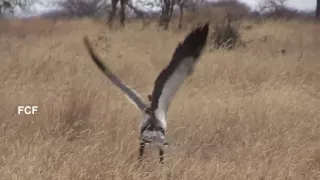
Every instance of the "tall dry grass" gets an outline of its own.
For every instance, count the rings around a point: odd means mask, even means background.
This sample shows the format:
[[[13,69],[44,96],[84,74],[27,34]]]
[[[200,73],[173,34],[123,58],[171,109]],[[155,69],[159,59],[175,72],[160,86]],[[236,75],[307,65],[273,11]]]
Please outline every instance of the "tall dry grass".
[[[319,59],[320,53],[320,25],[311,23],[270,21],[255,26],[250,30],[241,30],[243,40],[247,42],[246,46],[231,51],[219,50],[213,51],[208,48],[202,57],[192,77],[188,79],[177,94],[169,110],[168,119],[168,139],[170,144],[164,166],[158,165],[158,153],[156,149],[148,147],[142,166],[137,163],[140,114],[126,99],[120,91],[111,84],[91,61],[82,44],[82,37],[87,34],[94,43],[96,49],[106,62],[121,78],[145,97],[152,91],[154,80],[163,67],[168,63],[176,45],[188,32],[169,31],[165,32],[153,25],[141,30],[141,24],[132,21],[125,29],[109,30],[102,24],[89,20],[55,21],[41,20],[0,22],[0,47],[1,53],[0,80],[1,84],[0,115],[0,179],[6,180],[13,179],[25,180],[46,179],[118,179],[125,180],[138,179],[186,179],[190,180],[233,179],[273,180],[292,179],[320,179],[320,63]],[[39,112],[35,115],[18,115],[17,105],[39,105]]]

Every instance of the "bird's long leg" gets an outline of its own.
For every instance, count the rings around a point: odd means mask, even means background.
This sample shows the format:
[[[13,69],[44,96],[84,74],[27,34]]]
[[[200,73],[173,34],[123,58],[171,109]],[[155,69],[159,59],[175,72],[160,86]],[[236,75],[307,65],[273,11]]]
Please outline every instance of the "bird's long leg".
[[[160,160],[160,164],[163,164],[164,156],[164,151],[165,150],[161,149],[159,151]]]
[[[139,154],[138,160],[141,162],[142,161],[142,157],[144,153],[145,143],[144,141],[140,141]]]
[[[166,145],[167,145],[169,144],[165,141],[160,143],[162,144],[159,146],[159,150],[160,164],[163,164],[164,156],[164,149]],[[165,133],[166,134],[164,129],[162,127],[159,129],[157,129],[159,134],[161,132],[163,136],[164,137],[165,137]]]

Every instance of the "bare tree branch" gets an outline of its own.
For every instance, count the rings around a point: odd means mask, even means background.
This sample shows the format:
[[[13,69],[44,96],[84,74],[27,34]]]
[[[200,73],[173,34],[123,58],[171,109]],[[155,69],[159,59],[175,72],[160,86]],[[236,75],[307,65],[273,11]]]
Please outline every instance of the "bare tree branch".
[[[320,0],[317,0],[316,11],[316,17],[319,18],[320,18]]]

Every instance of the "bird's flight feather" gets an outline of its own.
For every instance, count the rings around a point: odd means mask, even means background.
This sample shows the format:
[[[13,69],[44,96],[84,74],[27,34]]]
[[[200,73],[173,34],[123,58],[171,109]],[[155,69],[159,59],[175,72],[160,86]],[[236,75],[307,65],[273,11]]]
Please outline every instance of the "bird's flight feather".
[[[84,42],[85,46],[89,53],[91,57],[91,58],[103,73],[110,79],[112,83],[122,90],[126,95],[130,102],[134,104],[140,111],[143,111],[146,107],[146,105],[140,95],[134,90],[123,83],[106,65],[104,65],[100,58],[94,51],[89,41],[88,37],[84,37]]]
[[[194,66],[199,58],[204,47],[206,43],[207,36],[208,36],[209,25],[208,23],[196,29],[190,33],[188,35],[183,42],[178,45],[176,49],[168,66],[160,73],[155,82],[153,91],[152,95],[151,110],[154,111],[159,118],[165,120],[166,114],[169,106],[175,94],[179,89],[183,83],[186,78],[192,74]]]

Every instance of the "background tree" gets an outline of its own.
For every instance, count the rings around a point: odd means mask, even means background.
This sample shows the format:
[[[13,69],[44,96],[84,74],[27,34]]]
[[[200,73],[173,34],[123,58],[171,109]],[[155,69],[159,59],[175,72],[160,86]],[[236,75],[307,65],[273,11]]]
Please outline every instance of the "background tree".
[[[69,18],[78,17],[98,17],[102,15],[108,11],[110,12],[110,4],[105,2],[106,1],[98,0],[65,0],[59,3],[59,4],[64,10]]]
[[[11,15],[12,13],[13,15],[13,8],[11,3],[7,1],[3,1],[1,5],[0,3],[0,16],[3,16],[4,15],[6,10],[9,10]]]
[[[317,0],[316,11],[316,17],[319,18],[320,18],[320,0]]]
[[[182,27],[182,21],[184,13],[184,6],[187,0],[177,0],[177,4],[179,7],[180,14],[179,17],[179,23],[178,28],[181,29]]]
[[[261,4],[260,2],[260,10],[258,11],[272,11],[274,12],[279,11],[285,7],[285,2],[286,4],[287,0],[264,0],[264,2],[263,0]]]
[[[167,30],[169,26],[170,21],[173,13],[174,7],[175,3],[176,5],[176,0],[160,0],[161,9],[161,13],[159,23],[159,25],[164,27],[165,30]]]
[[[17,7],[24,11],[28,10],[29,7],[37,1],[35,0],[23,0],[25,1],[17,0],[5,0],[1,2],[0,3],[0,15],[5,15],[6,12],[9,12],[10,15],[14,15],[14,11],[15,7]]]
[[[0,0],[0,16],[6,15],[11,16],[17,16],[21,15],[24,16],[28,16],[39,15],[37,11],[37,7],[36,9],[32,8],[36,3],[37,6],[41,5],[40,6],[47,8],[52,8],[54,9],[61,6],[60,5],[61,1],[53,0]]]
[[[112,25],[114,17],[116,13],[117,9],[117,5],[119,1],[120,1],[121,8],[120,9],[120,22],[123,27],[125,23],[126,14],[125,11],[125,7],[127,4],[128,0],[112,0],[111,2],[112,6],[112,8],[111,12],[109,16],[108,22],[111,26]]]

